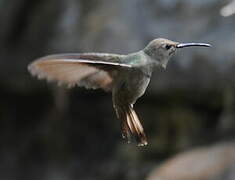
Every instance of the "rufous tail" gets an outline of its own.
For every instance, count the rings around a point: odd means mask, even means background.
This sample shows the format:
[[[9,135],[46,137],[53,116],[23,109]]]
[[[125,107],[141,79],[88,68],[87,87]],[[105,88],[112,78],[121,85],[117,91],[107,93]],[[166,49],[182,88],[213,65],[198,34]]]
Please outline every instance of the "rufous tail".
[[[138,144],[138,146],[142,146],[147,145],[147,139],[143,128],[135,111],[134,110],[132,105],[130,104],[126,105],[121,105],[115,106],[115,109],[118,117],[121,121],[121,126],[123,138],[126,138],[130,143],[130,134],[132,134],[135,138]]]

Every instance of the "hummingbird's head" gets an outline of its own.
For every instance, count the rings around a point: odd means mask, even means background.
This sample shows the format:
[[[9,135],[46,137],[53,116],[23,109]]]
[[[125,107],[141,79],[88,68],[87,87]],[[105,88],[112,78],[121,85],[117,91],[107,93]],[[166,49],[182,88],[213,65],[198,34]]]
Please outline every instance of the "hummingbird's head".
[[[201,46],[208,47],[212,46],[210,44],[200,43],[180,43],[169,40],[167,39],[160,38],[152,40],[144,49],[144,52],[154,60],[158,62],[163,68],[166,68],[168,62],[170,58],[174,55],[177,50],[177,49],[186,47],[195,46]]]

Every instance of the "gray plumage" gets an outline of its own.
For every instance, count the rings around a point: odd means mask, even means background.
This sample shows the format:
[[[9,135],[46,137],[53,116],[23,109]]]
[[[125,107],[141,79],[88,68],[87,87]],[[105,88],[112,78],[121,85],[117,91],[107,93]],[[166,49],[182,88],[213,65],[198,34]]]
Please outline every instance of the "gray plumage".
[[[41,58],[31,63],[28,68],[32,75],[36,75],[41,79],[46,79],[49,81],[56,81],[60,84],[65,84],[71,87],[76,85],[94,89],[101,88],[107,91],[111,91],[112,93],[113,106],[116,112],[118,118],[121,122],[122,136],[130,141],[133,134],[139,146],[147,145],[147,139],[142,126],[136,113],[133,108],[133,106],[137,99],[143,95],[149,83],[153,71],[155,67],[159,66],[166,68],[169,58],[175,53],[177,49],[190,46],[204,46],[209,47],[209,44],[199,43],[184,43],[186,44],[171,41],[166,39],[159,38],[152,41],[142,50],[138,52],[126,55],[99,53],[64,54],[52,55]]]

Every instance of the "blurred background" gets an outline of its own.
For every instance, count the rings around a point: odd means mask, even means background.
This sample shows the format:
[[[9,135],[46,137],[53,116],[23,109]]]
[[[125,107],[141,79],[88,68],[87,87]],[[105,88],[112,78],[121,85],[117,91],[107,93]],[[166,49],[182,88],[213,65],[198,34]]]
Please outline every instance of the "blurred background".
[[[122,0],[113,1],[105,0],[43,0],[39,1],[29,0],[0,0],[0,180],[73,180],[77,179],[88,180],[144,180],[183,180],[230,180],[235,179],[235,123],[235,28],[234,2],[225,0],[134,0],[130,1]],[[212,44],[213,48],[188,48],[180,51],[171,60],[166,71],[160,70],[155,72],[145,95],[136,103],[135,108],[144,126],[150,144],[145,147],[138,147],[134,144],[128,144],[121,138],[119,122],[112,107],[111,94],[107,94],[100,90],[95,91],[76,88],[70,90],[32,78],[27,71],[27,65],[36,58],[49,54],[75,52],[105,52],[125,54],[140,50],[151,40],[158,37],[162,37],[181,42],[203,42]]]

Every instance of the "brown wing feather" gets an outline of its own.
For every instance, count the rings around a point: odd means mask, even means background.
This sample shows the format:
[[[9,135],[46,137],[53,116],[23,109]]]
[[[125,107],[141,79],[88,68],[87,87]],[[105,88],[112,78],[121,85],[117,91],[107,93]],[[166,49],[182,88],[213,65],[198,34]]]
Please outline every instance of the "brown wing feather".
[[[117,58],[121,59],[119,55],[102,54],[90,53],[84,54],[67,54],[55,55],[47,56],[35,61],[29,65],[28,69],[32,74],[37,76],[42,79],[46,79],[50,81],[56,81],[61,84],[66,84],[70,87],[77,85],[95,89],[97,88],[101,88],[105,90],[111,90],[112,86],[113,77],[116,73],[117,67],[128,67],[129,65],[119,63]]]

